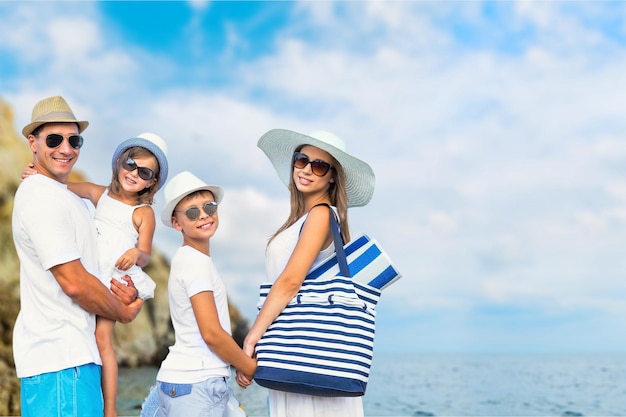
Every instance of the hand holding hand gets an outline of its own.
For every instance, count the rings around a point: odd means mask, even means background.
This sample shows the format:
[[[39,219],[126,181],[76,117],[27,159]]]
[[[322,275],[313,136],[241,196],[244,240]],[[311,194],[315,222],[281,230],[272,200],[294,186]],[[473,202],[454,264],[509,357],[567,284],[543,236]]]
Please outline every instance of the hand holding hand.
[[[236,370],[236,380],[238,384],[242,389],[246,389],[248,386],[252,384],[252,381],[253,377],[245,375],[244,373],[238,370]]]
[[[121,323],[129,323],[135,319],[140,312],[143,305],[143,299],[137,297],[133,302],[128,305],[124,305],[123,314],[120,320]]]
[[[138,291],[133,282],[129,275],[122,277],[127,283],[126,285],[122,283],[115,279],[111,279],[111,290],[114,295],[124,304],[128,306],[136,300],[138,296]]]

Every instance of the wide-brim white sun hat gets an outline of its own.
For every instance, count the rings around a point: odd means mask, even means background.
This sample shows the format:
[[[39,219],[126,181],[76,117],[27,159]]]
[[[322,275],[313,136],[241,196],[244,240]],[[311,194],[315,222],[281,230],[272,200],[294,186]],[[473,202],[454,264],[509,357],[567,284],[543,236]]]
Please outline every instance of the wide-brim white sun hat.
[[[120,143],[114,152],[112,158],[112,169],[115,170],[116,161],[124,151],[132,147],[141,147],[146,149],[152,153],[156,158],[159,165],[158,184],[157,190],[161,188],[167,180],[168,174],[167,146],[165,141],[159,136],[153,133],[145,132],[133,138],[130,138]]]
[[[365,162],[347,153],[345,144],[342,139],[330,132],[320,130],[314,131],[306,135],[283,129],[273,129],[264,134],[258,141],[257,145],[269,158],[282,182],[288,187],[292,177],[292,161],[295,150],[302,145],[311,145],[326,151],[336,159],[343,169],[346,179],[347,207],[358,207],[366,205],[372,198],[375,186],[375,175],[371,167]]]
[[[196,191],[205,190],[209,191],[213,194],[215,202],[219,204],[221,202],[224,193],[222,188],[216,185],[209,185],[188,171],[183,171],[172,178],[165,187],[164,192],[166,204],[161,213],[161,219],[164,224],[169,227],[173,227],[171,220],[176,205],[186,196]]]

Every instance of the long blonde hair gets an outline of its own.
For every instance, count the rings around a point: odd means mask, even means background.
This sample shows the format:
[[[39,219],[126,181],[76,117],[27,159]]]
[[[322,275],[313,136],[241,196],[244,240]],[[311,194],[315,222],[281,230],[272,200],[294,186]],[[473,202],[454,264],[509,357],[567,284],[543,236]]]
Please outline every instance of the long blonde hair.
[[[333,168],[330,175],[334,175],[335,181],[329,183],[329,187],[328,192],[331,205],[336,207],[339,218],[341,232],[345,242],[350,241],[350,235],[348,221],[348,212],[345,174],[343,169],[336,159],[331,155],[331,164]],[[288,188],[290,192],[290,213],[285,223],[268,239],[268,244],[280,233],[292,225],[305,214],[305,210],[304,199],[301,192],[296,187],[293,179],[293,175],[290,175],[290,180]],[[304,144],[297,147],[293,152],[298,152],[308,144]],[[294,162],[292,157],[290,168],[293,174]]]

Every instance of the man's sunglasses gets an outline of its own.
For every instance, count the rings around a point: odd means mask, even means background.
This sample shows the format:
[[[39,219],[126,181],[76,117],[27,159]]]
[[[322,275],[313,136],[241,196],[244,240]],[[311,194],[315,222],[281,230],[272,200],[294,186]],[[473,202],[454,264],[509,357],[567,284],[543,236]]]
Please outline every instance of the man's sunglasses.
[[[311,164],[311,169],[313,173],[317,176],[321,177],[325,176],[332,167],[329,163],[319,160],[310,161],[307,155],[299,152],[295,152],[293,157],[294,167],[300,169],[304,168],[309,164]]]
[[[139,167],[133,159],[129,157],[126,161],[122,162],[121,167],[130,172],[131,172],[137,169],[138,176],[144,180],[148,181],[154,179],[155,175],[154,171],[149,168],[145,167]]]
[[[55,133],[47,135],[45,140],[47,147],[52,149],[57,148],[61,145],[64,139],[63,135]],[[82,147],[83,143],[83,137],[80,135],[71,135],[67,137],[71,147],[78,150]]]
[[[186,216],[189,220],[193,221],[197,220],[200,216],[200,207],[193,206],[183,211]],[[215,201],[210,201],[205,203],[202,207],[202,209],[207,215],[212,216],[217,213],[218,205]],[[179,212],[183,210],[181,210],[174,210]]]

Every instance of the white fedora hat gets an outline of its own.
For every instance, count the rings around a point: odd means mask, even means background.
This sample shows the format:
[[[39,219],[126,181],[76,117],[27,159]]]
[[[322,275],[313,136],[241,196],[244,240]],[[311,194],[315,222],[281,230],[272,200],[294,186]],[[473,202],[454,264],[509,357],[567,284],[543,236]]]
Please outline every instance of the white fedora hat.
[[[169,227],[173,227],[171,220],[176,205],[186,196],[196,191],[205,190],[209,191],[213,194],[215,202],[219,204],[223,197],[223,189],[215,185],[209,185],[188,171],[183,171],[172,178],[164,188],[164,192],[166,204],[161,213],[161,219],[164,224]]]
[[[363,161],[347,153],[345,143],[337,136],[330,132],[318,130],[306,135],[283,129],[273,129],[264,134],[258,141],[257,145],[269,158],[282,182],[288,187],[292,177],[292,159],[296,148],[302,145],[311,145],[326,151],[336,159],[343,169],[346,179],[347,207],[357,207],[366,205],[371,199],[374,191],[375,183],[375,174],[369,165]]]

